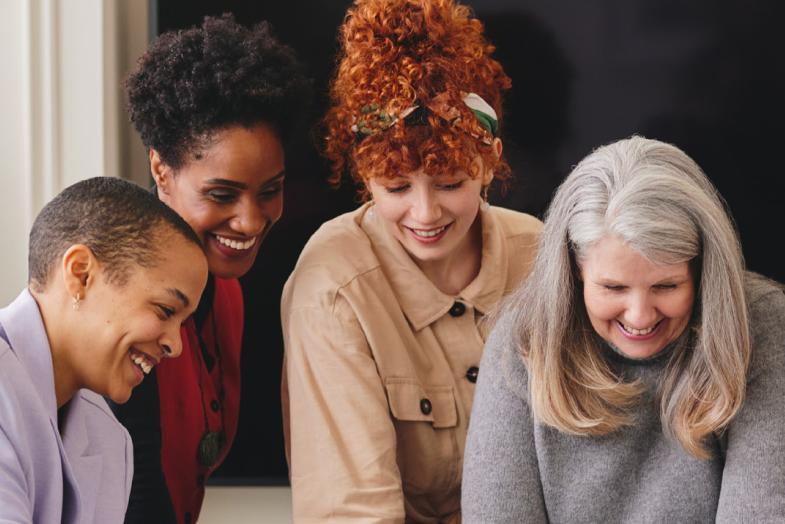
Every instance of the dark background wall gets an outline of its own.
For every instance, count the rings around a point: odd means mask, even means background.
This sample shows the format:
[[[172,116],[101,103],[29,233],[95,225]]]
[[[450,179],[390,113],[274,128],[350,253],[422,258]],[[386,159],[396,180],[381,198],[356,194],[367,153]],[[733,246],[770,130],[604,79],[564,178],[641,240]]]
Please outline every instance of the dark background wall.
[[[785,184],[780,159],[785,137],[785,93],[783,47],[777,34],[785,11],[785,5],[776,0],[694,0],[688,3],[671,0],[476,0],[471,2],[514,85],[506,101],[503,141],[516,181],[507,196],[493,195],[492,202],[541,216],[557,184],[581,158],[598,145],[636,133],[677,144],[700,164],[725,197],[737,221],[749,268],[785,282],[785,258],[780,247],[785,216]],[[287,160],[287,181],[284,217],[263,244],[255,268],[242,280],[246,304],[246,329],[243,358],[243,387],[240,426],[234,448],[214,479],[218,482],[286,483],[286,466],[283,454],[279,391],[283,349],[278,306],[281,289],[307,239],[323,221],[356,207],[355,190],[347,184],[336,192],[326,185],[327,168],[309,137]],[[199,24],[204,15],[231,12],[245,25],[264,19],[272,23],[281,39],[296,49],[315,81],[317,94],[312,113],[314,123],[325,109],[327,83],[335,65],[336,31],[350,2],[343,0],[250,1],[246,0],[151,0],[151,26],[154,33]]]

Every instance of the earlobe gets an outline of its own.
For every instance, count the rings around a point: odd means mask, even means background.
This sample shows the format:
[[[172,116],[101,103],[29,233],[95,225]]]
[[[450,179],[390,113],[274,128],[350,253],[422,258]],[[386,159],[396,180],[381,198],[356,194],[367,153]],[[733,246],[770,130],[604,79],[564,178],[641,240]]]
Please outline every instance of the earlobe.
[[[148,154],[149,159],[151,175],[160,193],[168,194],[169,190],[168,183],[170,168],[162,160],[159,153],[151,147]]]
[[[503,149],[503,144],[500,138],[495,138],[492,144],[493,150],[497,158],[501,158],[502,153]]]
[[[87,291],[92,283],[97,267],[97,261],[92,251],[89,247],[83,244],[77,244],[68,248],[62,258],[61,272],[65,288],[68,295],[72,297],[79,297],[78,301],[87,298]]]

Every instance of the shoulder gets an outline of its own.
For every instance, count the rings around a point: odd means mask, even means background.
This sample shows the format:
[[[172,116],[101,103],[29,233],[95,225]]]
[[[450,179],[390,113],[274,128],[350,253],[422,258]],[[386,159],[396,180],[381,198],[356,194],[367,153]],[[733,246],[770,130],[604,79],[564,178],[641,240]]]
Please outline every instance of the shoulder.
[[[318,229],[306,244],[284,289],[283,307],[328,305],[333,302],[339,290],[361,276],[380,267],[380,263],[374,252],[370,238],[359,225],[365,205],[357,210],[340,216],[325,223]]]
[[[745,280],[745,288],[749,314],[749,323],[753,354],[752,355],[751,374],[755,374],[770,366],[785,367],[785,296],[782,285],[774,281],[753,273],[748,273]]]
[[[536,238],[539,234],[543,226],[542,222],[534,216],[524,213],[500,207],[492,206],[489,210],[490,215],[494,218],[501,227],[504,234],[507,238],[525,237],[526,238]]]

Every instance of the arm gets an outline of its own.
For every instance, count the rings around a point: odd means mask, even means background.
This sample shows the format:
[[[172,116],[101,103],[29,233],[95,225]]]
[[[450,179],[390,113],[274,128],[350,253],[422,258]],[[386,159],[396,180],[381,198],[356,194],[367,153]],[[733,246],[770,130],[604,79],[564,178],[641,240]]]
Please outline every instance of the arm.
[[[404,509],[401,480],[396,460],[396,436],[383,386],[365,336],[348,305],[340,301],[331,311],[315,306],[284,310],[282,314],[286,352],[283,391],[284,421],[293,500],[293,517],[295,522],[403,523]]]
[[[0,423],[0,522],[4,524],[15,524],[32,523],[32,503],[29,497],[28,488],[23,468],[18,457],[16,448],[8,437],[2,423]]]
[[[512,343],[508,328],[502,318],[489,338],[484,349],[474,401],[465,451],[462,490],[462,514],[465,523],[480,523],[484,524],[518,522],[536,523],[548,521],[542,493],[533,432],[533,422],[524,396],[526,392],[526,370]]]
[[[716,522],[785,522],[785,295],[775,292],[764,296],[751,306],[750,311],[753,351],[745,402],[727,431],[728,442]]]
[[[127,428],[133,442],[133,462],[134,472],[125,520],[126,524],[154,522],[167,523],[175,523],[174,511],[164,478],[161,463],[161,442],[160,411],[156,370],[154,369],[134,391],[128,402],[121,405],[108,402],[118,420]]]

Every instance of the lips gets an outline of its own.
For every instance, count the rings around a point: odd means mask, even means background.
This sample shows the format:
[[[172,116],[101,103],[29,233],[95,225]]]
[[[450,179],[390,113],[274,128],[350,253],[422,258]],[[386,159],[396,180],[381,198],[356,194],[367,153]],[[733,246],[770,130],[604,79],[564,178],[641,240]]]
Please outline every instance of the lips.
[[[629,339],[638,341],[649,340],[658,334],[662,325],[664,319],[661,319],[652,326],[641,329],[634,328],[631,326],[626,325],[618,320],[616,320],[616,324],[623,336]]]
[[[239,238],[235,237],[231,237],[213,233],[209,233],[208,237],[215,249],[223,255],[229,258],[242,258],[250,255],[255,252],[255,246],[260,242],[260,236]]]
[[[134,366],[142,372],[142,378],[146,375],[150,373],[154,366],[158,364],[158,360],[155,358],[145,353],[140,351],[133,347],[129,348],[129,358]]]
[[[438,242],[447,232],[453,223],[450,223],[445,225],[433,228],[429,228],[423,229],[404,226],[406,230],[410,233],[412,237],[421,243],[428,244]]]

